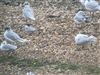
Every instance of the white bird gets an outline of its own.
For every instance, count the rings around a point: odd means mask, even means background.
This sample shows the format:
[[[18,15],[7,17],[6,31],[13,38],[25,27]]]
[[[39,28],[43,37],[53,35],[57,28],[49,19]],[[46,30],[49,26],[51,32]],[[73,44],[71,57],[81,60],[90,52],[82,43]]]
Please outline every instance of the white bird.
[[[26,75],[36,75],[32,72],[27,72]]]
[[[92,12],[99,11],[100,10],[100,6],[97,1],[93,0],[86,0],[85,3],[85,8],[90,11]]]
[[[84,7],[85,5],[86,0],[79,0],[80,4],[81,3]],[[94,0],[89,0],[92,1],[96,1]]]
[[[75,23],[79,24],[88,22],[89,20],[89,16],[85,16],[87,15],[82,11],[78,11],[74,17],[74,19]]]
[[[17,49],[17,46],[10,44],[9,44],[5,41],[3,41],[0,46],[0,50],[2,51],[6,51],[15,50]]]
[[[83,45],[91,43],[89,44],[91,44],[96,42],[97,38],[92,35],[90,36],[84,34],[80,34],[80,33],[76,35],[75,38],[75,43],[78,45]]]
[[[79,1],[84,7],[85,3],[86,0],[81,0]]]
[[[36,28],[29,24],[28,24],[24,26],[24,30],[28,33],[31,34],[38,29],[36,29]]]
[[[21,38],[18,34],[13,31],[10,27],[6,27],[5,29],[6,31],[4,33],[4,37],[6,41],[11,42],[29,42],[29,40]]]
[[[35,18],[33,10],[30,6],[30,3],[27,1],[25,1],[23,11],[23,16],[27,19],[35,20]]]

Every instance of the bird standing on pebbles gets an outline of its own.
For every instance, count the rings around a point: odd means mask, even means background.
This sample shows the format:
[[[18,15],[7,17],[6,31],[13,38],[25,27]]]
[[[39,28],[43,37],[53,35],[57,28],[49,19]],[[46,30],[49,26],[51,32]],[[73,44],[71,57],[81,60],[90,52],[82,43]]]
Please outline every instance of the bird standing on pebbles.
[[[11,50],[15,51],[17,48],[17,46],[10,44],[9,44],[5,41],[3,41],[0,46],[0,50],[3,51],[11,51],[9,50],[13,51]]]
[[[89,12],[90,10],[90,15],[92,11],[93,12],[92,16],[93,16],[95,11],[100,11],[100,6],[97,1],[93,0],[86,0],[85,3],[85,7]]]
[[[82,11],[78,11],[74,17],[74,21],[77,25],[78,23],[78,26],[82,26],[80,24],[89,22],[90,17],[89,16],[85,16],[87,15]]]
[[[35,20],[35,18],[33,10],[30,6],[30,3],[28,1],[24,1],[26,2],[22,5],[24,6],[23,11],[23,15],[26,19],[27,20],[28,19]]]
[[[81,3],[84,7],[85,5],[86,0],[79,0],[80,4]],[[89,0],[92,1],[96,1],[94,0]]]
[[[9,27],[6,27],[5,29],[4,36],[5,40],[9,42],[20,42],[24,43],[25,42],[29,42],[29,40],[25,39],[22,38]]]
[[[92,35],[90,36],[84,34],[80,34],[80,33],[76,35],[75,38],[75,43],[78,45],[82,45],[95,43],[97,39],[97,38]]]
[[[26,32],[30,35],[37,30],[37,29],[30,24],[26,24],[28,25],[24,25],[24,28],[25,32]]]

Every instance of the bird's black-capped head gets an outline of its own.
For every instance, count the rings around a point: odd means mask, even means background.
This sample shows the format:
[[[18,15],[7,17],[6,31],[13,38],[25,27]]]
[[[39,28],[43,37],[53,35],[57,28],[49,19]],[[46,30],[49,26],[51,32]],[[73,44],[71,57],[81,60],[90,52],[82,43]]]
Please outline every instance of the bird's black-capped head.
[[[23,6],[28,5],[29,5],[31,4],[27,1],[26,0],[23,4]]]
[[[10,30],[12,28],[8,27],[5,27],[5,30]]]

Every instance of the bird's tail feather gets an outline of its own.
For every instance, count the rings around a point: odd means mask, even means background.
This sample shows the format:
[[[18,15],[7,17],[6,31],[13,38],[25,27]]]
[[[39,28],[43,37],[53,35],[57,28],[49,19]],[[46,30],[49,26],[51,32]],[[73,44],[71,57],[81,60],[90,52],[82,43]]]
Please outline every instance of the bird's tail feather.
[[[35,18],[33,17],[29,17],[33,20],[35,20]]]
[[[92,34],[89,38],[91,43],[95,43],[97,40],[98,39],[94,36]]]
[[[18,41],[24,43],[25,42],[29,42],[30,40],[25,39],[21,39]]]
[[[100,6],[99,4],[98,9],[100,12]]]

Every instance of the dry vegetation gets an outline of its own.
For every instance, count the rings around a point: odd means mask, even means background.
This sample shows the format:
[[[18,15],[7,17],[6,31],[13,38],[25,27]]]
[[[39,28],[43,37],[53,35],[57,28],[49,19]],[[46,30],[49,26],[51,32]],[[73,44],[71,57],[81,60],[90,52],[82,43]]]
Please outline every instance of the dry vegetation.
[[[32,35],[32,36],[27,35],[22,29],[21,31],[21,25],[22,25],[26,24],[25,20],[22,15],[22,9],[21,4],[19,5],[18,6],[13,4],[13,5],[9,4],[5,5],[2,3],[0,3],[0,41],[2,41],[4,39],[2,35],[3,35],[4,31],[4,27],[7,27],[5,26],[10,25],[13,29],[15,31],[24,38],[31,39],[32,41],[32,43],[30,45],[20,46],[12,56],[4,52],[1,52],[0,55],[0,75],[25,75],[26,72],[30,70],[36,73],[36,75],[100,75],[100,50],[99,51],[100,43],[99,41],[100,37],[100,29],[99,25],[100,21],[99,16],[100,18],[100,12],[96,12],[94,18],[93,16],[93,21],[92,21],[83,27],[81,28],[77,28],[73,20],[73,16],[75,15],[76,10],[83,7],[78,3],[76,2],[71,0],[66,2],[52,2],[52,0],[48,2],[49,1],[43,0],[31,0],[31,4],[35,12],[36,17],[36,21],[32,21],[26,22],[31,24],[39,30]],[[74,41],[74,36],[79,32],[91,35],[91,34],[97,37],[98,39],[96,40],[98,40],[96,44],[92,46],[89,45],[84,48],[80,48],[82,47],[76,45]],[[88,11],[86,11],[88,15],[89,14],[90,15]]]

